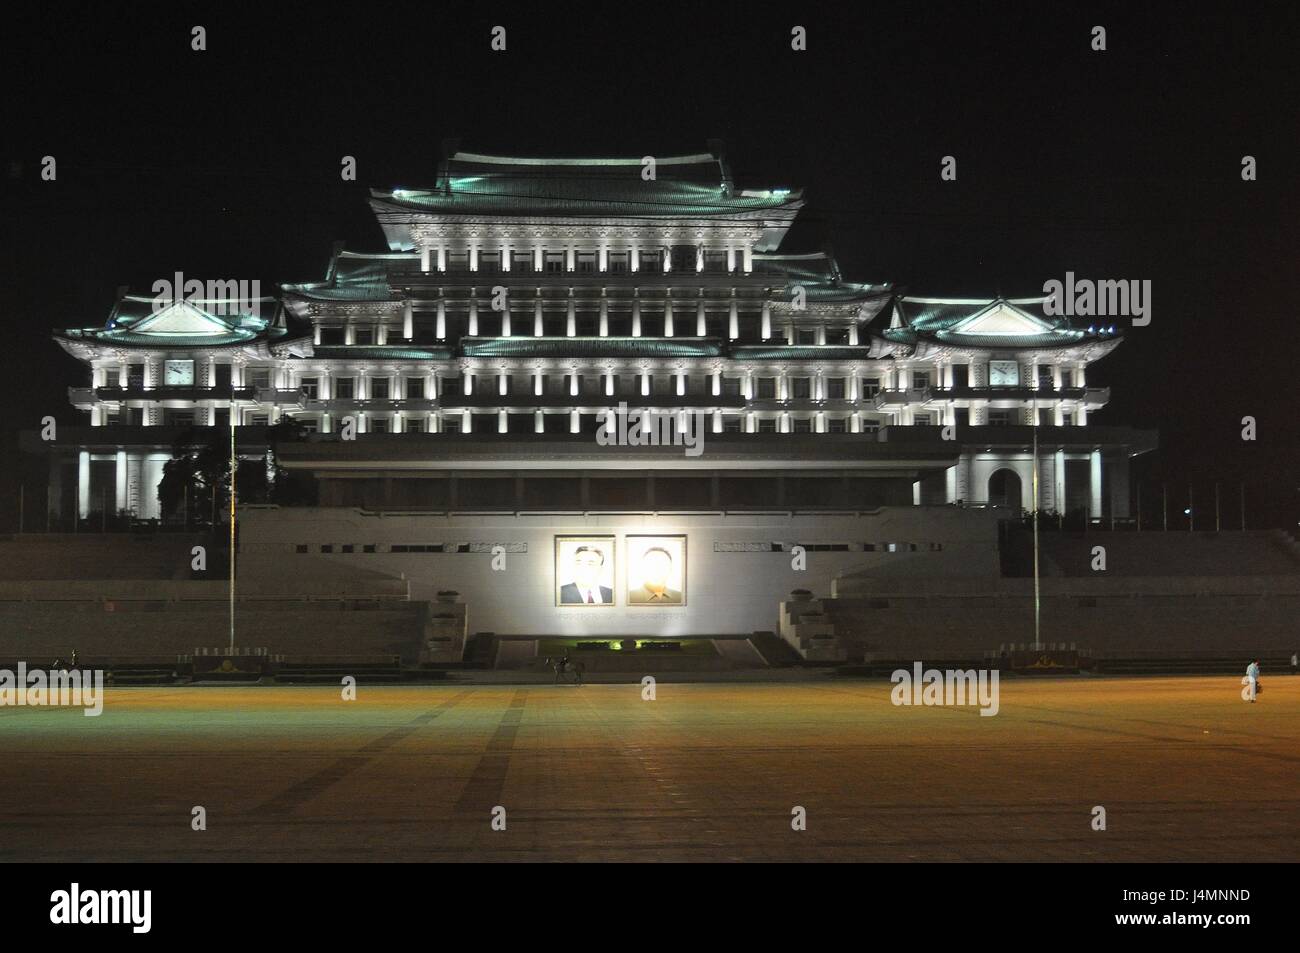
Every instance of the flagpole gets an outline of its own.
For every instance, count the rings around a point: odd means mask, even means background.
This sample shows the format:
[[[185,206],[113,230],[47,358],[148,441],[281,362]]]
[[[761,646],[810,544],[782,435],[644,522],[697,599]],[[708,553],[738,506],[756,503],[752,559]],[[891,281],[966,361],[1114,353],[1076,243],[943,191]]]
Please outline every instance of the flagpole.
[[[232,655],[235,647],[235,543],[236,479],[237,462],[235,448],[235,417],[236,409],[232,393],[229,416],[230,432],[230,494],[229,565],[229,614],[230,648]]]
[[[1039,538],[1039,472],[1037,434],[1037,408],[1035,400],[1034,414],[1032,475],[1033,493],[1033,517],[1034,617],[1035,651],[1041,651],[1040,612]]]

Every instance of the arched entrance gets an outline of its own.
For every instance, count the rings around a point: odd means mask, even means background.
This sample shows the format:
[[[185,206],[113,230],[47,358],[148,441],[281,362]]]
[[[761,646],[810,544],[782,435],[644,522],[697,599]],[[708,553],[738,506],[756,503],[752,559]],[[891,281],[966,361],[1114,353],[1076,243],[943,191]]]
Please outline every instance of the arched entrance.
[[[991,473],[988,484],[988,501],[990,506],[1014,508],[1015,512],[1019,512],[1022,506],[1022,484],[1019,476],[1013,469],[1001,468]]]

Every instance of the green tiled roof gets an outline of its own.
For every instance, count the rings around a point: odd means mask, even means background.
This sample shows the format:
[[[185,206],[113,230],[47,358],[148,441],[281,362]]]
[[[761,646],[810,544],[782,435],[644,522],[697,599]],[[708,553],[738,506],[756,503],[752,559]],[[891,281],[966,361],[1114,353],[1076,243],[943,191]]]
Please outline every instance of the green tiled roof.
[[[521,336],[472,339],[462,339],[462,350],[466,357],[655,357],[701,357],[718,356],[723,352],[720,343],[713,339],[671,339],[643,337],[536,337]]]
[[[421,348],[407,345],[391,346],[383,345],[331,346],[314,346],[313,355],[318,358],[335,359],[358,358],[378,360],[392,359],[399,360],[438,360],[451,358],[451,349],[446,347]]]
[[[901,297],[896,300],[897,312],[904,326],[881,331],[885,339],[896,343],[911,344],[927,339],[950,345],[990,348],[1033,348],[1070,346],[1086,340],[1114,339],[1117,335],[1073,327],[1068,317],[1045,314],[1043,306],[1046,298],[1002,299],[939,299]],[[990,320],[998,330],[993,332],[980,326]]]
[[[409,259],[411,256],[362,256],[341,254],[332,262],[330,274],[325,281],[287,284],[281,286],[286,293],[306,299],[328,301],[382,301],[397,300],[400,296],[393,292],[388,279],[388,261],[392,259]]]
[[[780,345],[744,346],[733,346],[729,352],[731,356],[738,359],[761,360],[860,360],[870,357],[870,345],[849,346],[837,345]]]
[[[174,335],[140,334],[127,330],[71,329],[55,333],[55,337],[73,341],[92,342],[109,346],[144,347],[164,347],[171,348],[184,347],[205,348],[242,345],[260,337],[260,332],[236,329],[224,335]],[[274,328],[282,335],[283,331]]]
[[[799,201],[800,193],[790,190],[741,191],[731,188],[730,174],[722,160],[710,154],[656,157],[655,180],[642,179],[642,158],[563,159],[492,156],[458,152],[443,163],[434,189],[372,192],[376,206],[454,214],[478,212],[519,215],[598,215],[651,216],[710,215],[779,208]]]

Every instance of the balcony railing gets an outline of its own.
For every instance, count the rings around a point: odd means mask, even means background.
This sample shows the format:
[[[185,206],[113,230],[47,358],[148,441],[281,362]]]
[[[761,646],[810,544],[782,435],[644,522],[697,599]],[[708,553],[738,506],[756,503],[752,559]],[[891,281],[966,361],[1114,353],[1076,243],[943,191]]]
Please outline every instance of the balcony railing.
[[[126,387],[110,386],[94,388],[94,394],[97,399],[103,401],[144,400],[154,401],[171,400],[201,401],[208,400],[228,401],[233,400],[251,401],[257,399],[257,390],[252,387],[233,387],[164,386],[148,388],[141,384],[130,384]]]

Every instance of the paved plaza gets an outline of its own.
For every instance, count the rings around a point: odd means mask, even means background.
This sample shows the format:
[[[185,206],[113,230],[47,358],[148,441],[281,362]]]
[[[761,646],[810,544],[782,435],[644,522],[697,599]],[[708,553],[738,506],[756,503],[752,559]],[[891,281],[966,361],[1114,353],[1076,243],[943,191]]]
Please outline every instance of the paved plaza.
[[[1274,675],[1257,705],[1243,703],[1235,678],[1006,678],[997,716],[980,718],[977,708],[893,706],[887,680],[853,680],[821,673],[795,681],[657,684],[655,701],[643,700],[640,683],[571,685],[454,683],[432,686],[361,686],[350,703],[329,687],[109,688],[102,717],[88,719],[78,709],[0,708],[0,860],[227,860],[1002,861],[1300,860],[1300,678]],[[1092,831],[1092,809],[1106,809],[1107,831]],[[193,807],[206,810],[207,830],[191,830]],[[790,827],[795,806],[806,809],[806,831]],[[491,826],[496,806],[505,808],[505,831]]]

